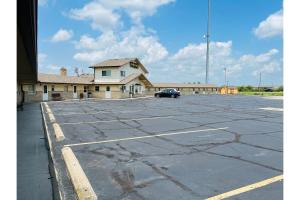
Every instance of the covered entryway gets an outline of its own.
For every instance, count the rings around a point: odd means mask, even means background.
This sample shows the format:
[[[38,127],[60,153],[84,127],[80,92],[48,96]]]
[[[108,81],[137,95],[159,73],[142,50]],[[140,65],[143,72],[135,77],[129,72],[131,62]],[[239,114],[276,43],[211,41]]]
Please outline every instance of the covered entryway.
[[[47,85],[44,85],[43,88],[43,101],[48,101],[48,89]]]
[[[130,85],[129,89],[129,93],[130,97],[133,97],[134,93],[134,85]]]
[[[106,99],[110,99],[111,97],[111,91],[110,86],[106,86],[105,97]]]
[[[136,83],[135,86],[135,93],[140,94],[142,94],[142,85],[140,83]]]
[[[73,87],[73,98],[77,98],[77,86],[75,84]]]

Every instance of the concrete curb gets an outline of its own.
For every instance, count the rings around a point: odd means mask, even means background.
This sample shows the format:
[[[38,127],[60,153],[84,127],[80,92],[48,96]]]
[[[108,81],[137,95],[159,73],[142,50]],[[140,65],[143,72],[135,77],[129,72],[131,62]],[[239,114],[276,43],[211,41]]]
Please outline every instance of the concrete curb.
[[[97,196],[94,191],[88,179],[80,165],[80,164],[70,147],[63,147],[61,151],[62,151],[62,155],[64,160],[67,167],[67,170],[69,175],[78,199],[79,200],[97,200]]]
[[[59,142],[65,139],[65,137],[63,133],[59,124],[58,123],[54,123],[52,124],[53,126],[54,131],[56,138],[56,140]]]
[[[52,178],[55,178],[50,182],[52,182],[53,198],[53,199],[58,200],[63,200],[61,190],[59,189],[58,182],[58,175],[57,170],[55,166],[53,151],[52,142],[50,138],[49,132],[47,124],[44,110],[43,105],[44,104],[43,101],[40,105],[41,109],[43,125],[44,129],[44,133],[46,137],[46,144],[48,148],[49,152],[48,154],[49,160],[49,170]]]

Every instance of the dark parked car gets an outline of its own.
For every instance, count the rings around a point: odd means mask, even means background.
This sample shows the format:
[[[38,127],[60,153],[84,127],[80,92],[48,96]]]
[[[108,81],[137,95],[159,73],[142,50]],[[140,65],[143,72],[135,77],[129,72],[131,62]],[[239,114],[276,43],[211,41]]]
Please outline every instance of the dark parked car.
[[[154,96],[157,97],[165,97],[178,98],[176,97],[180,96],[180,92],[175,89],[164,89],[160,91],[155,93]]]

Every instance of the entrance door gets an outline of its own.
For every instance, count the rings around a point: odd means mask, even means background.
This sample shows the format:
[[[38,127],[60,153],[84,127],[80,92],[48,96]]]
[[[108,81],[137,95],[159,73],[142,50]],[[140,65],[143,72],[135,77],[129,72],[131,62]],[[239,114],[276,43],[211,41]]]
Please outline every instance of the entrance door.
[[[43,101],[48,101],[48,89],[47,85],[44,85],[43,88]]]
[[[105,98],[109,99],[110,97],[111,99],[111,95],[110,86],[107,86],[106,89],[105,94]]]
[[[130,94],[132,94],[133,96],[134,92],[134,85],[130,85]]]
[[[74,85],[73,88],[73,98],[77,98],[77,86]]]
[[[85,87],[84,85],[84,98],[87,98],[88,97],[88,93],[87,90],[88,90],[86,85]]]

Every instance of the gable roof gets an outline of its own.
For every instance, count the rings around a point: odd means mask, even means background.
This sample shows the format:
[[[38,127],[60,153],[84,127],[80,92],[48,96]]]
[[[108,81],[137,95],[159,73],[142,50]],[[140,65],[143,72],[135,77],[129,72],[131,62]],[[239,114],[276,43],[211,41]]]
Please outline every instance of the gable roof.
[[[80,77],[74,76],[63,76],[55,74],[47,74],[39,73],[38,76],[38,82],[47,83],[60,83],[77,84],[93,84],[93,81],[94,77],[90,75],[88,76],[78,76]]]
[[[145,73],[149,73],[148,72],[147,70],[139,60],[138,58],[123,58],[119,59],[111,59],[103,61],[99,63],[95,64],[89,67],[92,68],[96,68],[113,67],[120,67],[124,65],[128,64],[128,63],[133,61],[138,62],[139,65]]]

